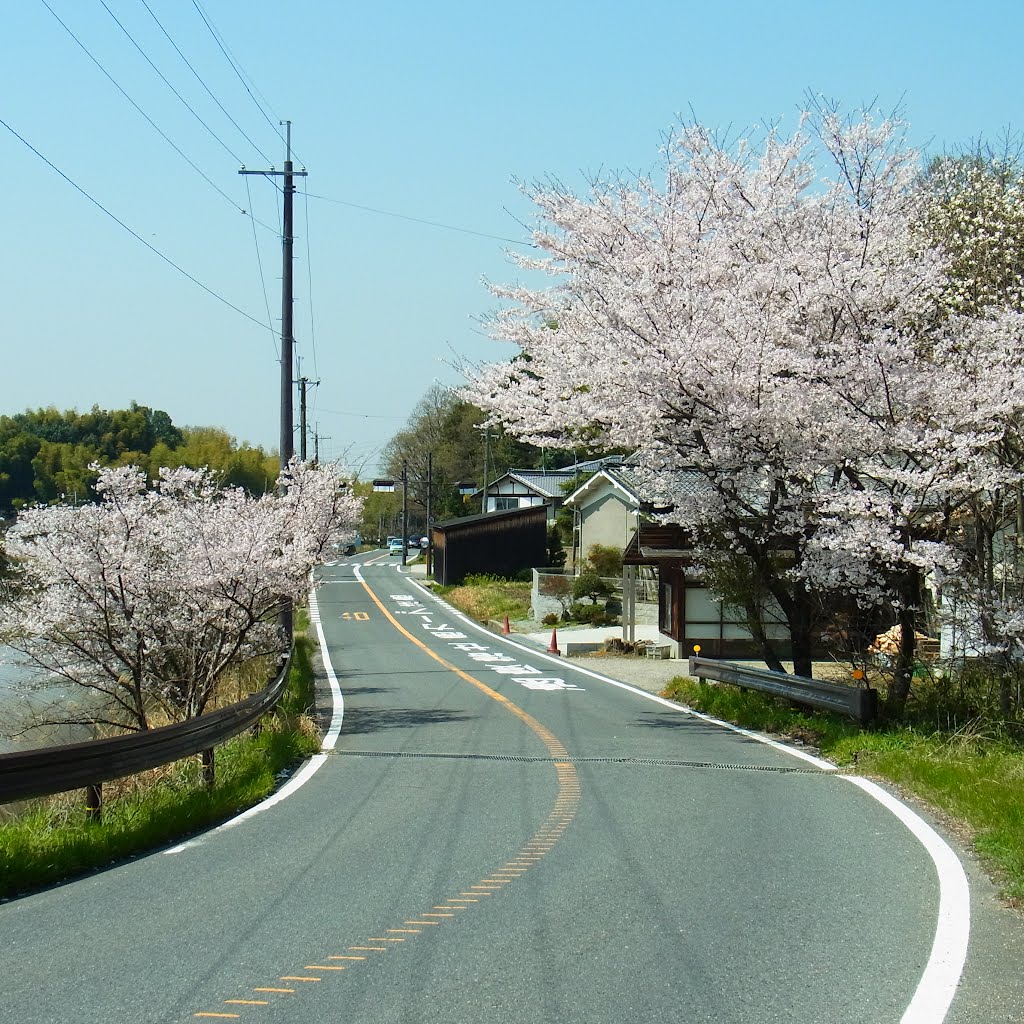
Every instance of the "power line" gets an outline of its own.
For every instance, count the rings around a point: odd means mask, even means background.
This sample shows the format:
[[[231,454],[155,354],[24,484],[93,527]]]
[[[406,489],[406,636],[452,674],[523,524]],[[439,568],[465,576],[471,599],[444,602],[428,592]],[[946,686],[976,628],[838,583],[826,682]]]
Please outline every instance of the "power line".
[[[196,164],[183,152],[112,76],[103,65],[53,9],[46,0],[41,0],[41,2],[65,31],[120,93],[183,160],[212,188],[236,210],[269,231],[276,231],[272,227],[255,218],[251,212],[251,207],[247,210],[240,207],[237,202],[223,190]]]
[[[214,139],[229,153],[238,164],[244,164],[241,159],[200,116],[176,89],[131,35],[107,4],[105,0],[100,0],[101,4],[121,30],[165,84]]]
[[[354,413],[349,411],[341,411],[326,409],[321,407],[317,410],[321,413],[343,416],[367,419],[405,420],[409,417],[390,415]]]
[[[371,207],[351,202],[306,192],[304,194],[311,198],[364,211],[434,227],[480,237],[502,241],[512,244],[531,248],[535,247],[533,243],[526,242],[444,223]]]
[[[304,195],[305,236],[307,259],[307,299],[309,308],[310,326],[310,335],[314,372],[314,376],[319,380],[319,372],[317,364],[317,359],[315,329],[315,321],[313,307],[312,275],[311,266],[311,255],[309,237],[308,197]],[[316,395],[314,395],[314,411],[316,407]]]
[[[219,31],[215,27],[198,0],[193,0],[193,5],[222,53],[257,108],[280,140],[285,141],[278,128],[282,122],[273,111],[269,103],[262,95],[254,83],[231,52]],[[274,117],[270,116],[264,108],[264,103]],[[259,95],[260,99],[254,94],[253,90]]]
[[[215,95],[181,50],[154,13],[146,0],[141,0],[141,2],[153,19],[156,24],[186,65],[216,104],[242,136],[267,163],[271,162],[269,158],[239,125]]]
[[[103,205],[54,164],[4,120],[0,119],[0,124],[48,166],[111,219],[166,263],[200,288],[222,303],[262,328],[268,326],[229,301],[192,275],[147,241]]]
[[[275,353],[276,358],[280,360],[280,355],[275,332],[272,325],[273,319],[270,308],[258,239],[254,228],[253,235],[261,283],[267,314],[268,324]],[[251,196],[248,176],[244,176],[248,199],[251,207]]]

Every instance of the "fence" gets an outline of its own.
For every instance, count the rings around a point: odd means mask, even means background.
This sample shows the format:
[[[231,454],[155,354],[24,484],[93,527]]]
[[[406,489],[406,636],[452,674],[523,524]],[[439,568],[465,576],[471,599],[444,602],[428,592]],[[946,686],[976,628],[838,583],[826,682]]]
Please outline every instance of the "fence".
[[[251,726],[276,705],[285,688],[291,657],[283,656],[277,676],[265,689],[235,704],[186,721],[159,728],[114,737],[34,750],[0,754],[0,803],[43,796],[83,788],[87,790],[87,805],[92,816],[99,817],[104,782],[134,774],[199,753],[203,758],[204,779],[212,785],[214,768],[214,747]]]
[[[688,670],[691,677],[730,683],[744,689],[755,689],[784,697],[792,701],[850,716],[863,725],[875,718],[878,710],[877,691],[872,688],[859,688],[822,682],[804,677],[751,668],[708,658],[690,657]]]

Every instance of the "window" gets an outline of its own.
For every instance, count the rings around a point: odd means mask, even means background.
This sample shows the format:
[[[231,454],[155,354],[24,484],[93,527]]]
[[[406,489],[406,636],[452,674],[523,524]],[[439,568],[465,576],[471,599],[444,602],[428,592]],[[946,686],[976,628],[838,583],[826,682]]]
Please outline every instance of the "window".
[[[500,511],[518,509],[520,506],[520,499],[515,496],[497,496],[494,500],[494,511]]]

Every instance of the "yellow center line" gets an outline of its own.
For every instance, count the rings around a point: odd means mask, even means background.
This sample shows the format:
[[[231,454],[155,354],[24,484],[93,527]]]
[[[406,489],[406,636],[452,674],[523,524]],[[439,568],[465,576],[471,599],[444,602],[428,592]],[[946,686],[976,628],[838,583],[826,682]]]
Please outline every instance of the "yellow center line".
[[[197,1012],[192,1015],[196,1017],[213,1018],[233,1018],[237,1019],[241,1016],[237,1013],[213,1012]]]
[[[518,717],[539,737],[553,757],[568,757],[568,752],[554,734],[524,710],[490,687],[445,659],[429,647],[426,643],[403,627],[384,605],[364,580],[360,580],[368,595],[384,616],[399,632],[433,659],[462,679],[482,691]],[[565,770],[573,769],[571,763],[555,762]]]
[[[346,967],[341,965],[306,965],[305,969],[310,970],[342,971],[346,969]]]
[[[405,938],[382,937],[370,937],[369,941],[379,942],[383,942],[400,943],[405,941]]]
[[[436,926],[441,923],[437,921],[411,920],[403,923],[414,925],[423,925]]]
[[[257,987],[252,990],[256,992],[291,993],[295,993],[295,990],[290,988]]]
[[[279,979],[283,981],[308,982],[318,982],[322,980],[318,977],[302,976],[283,976]]]
[[[265,1000],[254,1000],[234,999],[224,1000],[226,1005],[269,1005],[269,1002]]]
[[[394,933],[398,933],[419,934],[421,930],[419,929],[399,928],[401,929],[388,929],[389,932]]]
[[[355,951],[386,951],[386,947],[372,946],[349,946],[348,949]]]
[[[434,913],[428,912],[421,915],[423,917],[432,917],[449,918],[456,916],[452,913]]]
[[[349,955],[328,955],[327,959],[336,960],[341,960],[362,961],[367,959],[366,957]]]

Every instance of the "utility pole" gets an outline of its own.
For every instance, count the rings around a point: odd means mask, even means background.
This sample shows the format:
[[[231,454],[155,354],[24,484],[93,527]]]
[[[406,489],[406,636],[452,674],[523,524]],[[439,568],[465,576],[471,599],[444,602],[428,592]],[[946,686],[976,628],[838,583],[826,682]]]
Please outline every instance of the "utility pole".
[[[428,452],[427,463],[426,500],[426,533],[427,537],[426,558],[426,573],[429,577],[433,573],[432,558],[433,553],[432,542],[432,523],[433,519],[432,510],[432,452]]]
[[[253,171],[242,168],[240,174],[253,174],[274,177],[280,176],[284,178],[282,253],[283,261],[281,331],[280,451],[281,464],[283,469],[294,455],[293,431],[294,427],[292,391],[293,383],[293,351],[294,347],[293,324],[293,203],[295,191],[294,177],[307,175],[306,170],[294,171],[291,156],[291,121],[286,121],[286,156],[283,172],[275,169]]]
[[[402,475],[402,485],[403,489],[402,506],[402,546],[401,565],[404,567],[407,563],[408,527],[408,473],[407,462],[403,462]]]
[[[483,492],[481,502],[481,513],[486,513],[487,509],[488,470],[489,454],[489,439],[490,441],[489,429],[485,429],[484,435],[485,439],[484,454]]]
[[[314,430],[314,463],[319,466],[320,458],[320,440],[331,440],[331,435],[323,435],[319,433],[319,424],[317,423]]]
[[[282,279],[280,406],[280,457],[282,471],[294,456],[293,430],[294,426],[293,400],[293,351],[294,347],[293,324],[293,204],[295,189],[294,176],[306,176],[306,170],[294,171],[291,156],[291,122],[286,120],[286,157],[283,171],[271,170],[253,171],[241,168],[239,174],[255,174],[271,177],[283,176],[284,182],[283,194]],[[293,611],[290,600],[282,602],[280,618],[281,627],[290,645],[293,639]]]
[[[305,462],[307,457],[307,386],[311,384],[315,387],[321,382],[317,381],[310,381],[304,376],[299,378],[298,383],[300,387],[300,457],[301,461]],[[317,446],[317,452],[316,461],[319,461]]]

